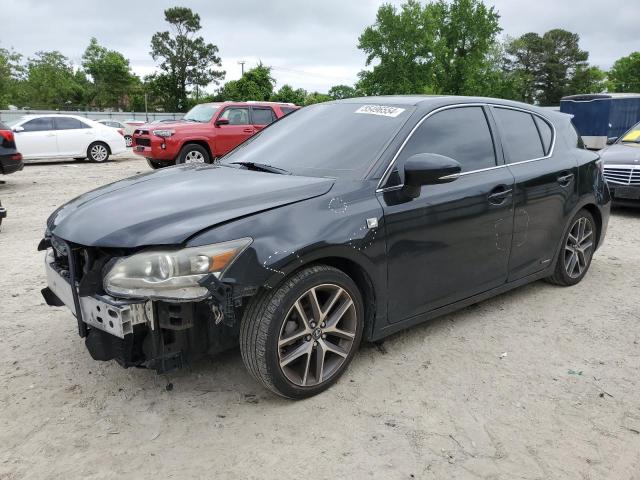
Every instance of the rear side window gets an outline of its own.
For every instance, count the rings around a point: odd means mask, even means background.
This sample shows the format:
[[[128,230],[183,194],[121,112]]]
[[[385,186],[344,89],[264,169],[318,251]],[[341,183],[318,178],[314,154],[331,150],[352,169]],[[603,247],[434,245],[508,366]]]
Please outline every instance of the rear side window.
[[[74,118],[64,117],[55,118],[55,130],[63,130],[80,129],[89,128],[89,126],[83,122],[79,120]]]
[[[26,132],[32,132],[43,131],[54,130],[53,118],[49,117],[42,117],[33,119],[23,124],[22,126]]]
[[[275,114],[271,108],[255,108],[255,106],[252,110],[253,118],[253,125],[268,125],[275,120]]]
[[[540,158],[545,156],[541,137],[533,117],[530,113],[516,110],[494,107],[493,111],[501,131],[502,142],[506,150],[507,163],[513,163]]]
[[[402,162],[412,155],[422,153],[433,153],[450,157],[461,164],[463,172],[473,171],[496,166],[496,160],[493,140],[485,114],[481,107],[461,107],[450,109],[437,113],[423,122],[414,133],[402,151],[400,161]]]
[[[550,153],[553,137],[553,131],[550,125],[540,117],[534,115],[533,117],[539,132],[542,142],[545,156]]]

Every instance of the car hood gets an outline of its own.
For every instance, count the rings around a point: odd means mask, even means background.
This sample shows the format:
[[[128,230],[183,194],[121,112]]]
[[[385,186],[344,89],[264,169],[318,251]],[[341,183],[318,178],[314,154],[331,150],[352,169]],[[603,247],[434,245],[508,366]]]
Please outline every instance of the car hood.
[[[183,165],[164,169],[115,182],[82,195],[57,209],[47,221],[49,231],[55,236],[74,243],[89,246],[131,248],[149,245],[165,245],[181,243],[198,232],[230,220],[322,195],[328,192],[334,184],[332,179],[273,174],[229,167],[206,165]]]
[[[640,145],[634,145],[614,144],[600,151],[600,156],[605,164],[630,165],[640,165]]]

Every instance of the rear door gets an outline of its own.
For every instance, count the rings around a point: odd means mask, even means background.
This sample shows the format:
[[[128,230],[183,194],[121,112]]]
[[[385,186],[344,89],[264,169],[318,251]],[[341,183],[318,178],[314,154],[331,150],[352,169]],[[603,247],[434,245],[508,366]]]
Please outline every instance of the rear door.
[[[434,153],[447,156],[458,161],[462,167],[462,175],[450,183],[423,186],[419,197],[412,199],[405,198],[395,190],[392,181],[378,194],[384,210],[387,237],[389,298],[388,316],[390,322],[398,322],[491,289],[506,282],[513,224],[513,176],[502,163],[502,156],[493,137],[489,120],[483,106],[465,106],[446,109],[430,116],[416,129],[399,154],[396,170],[391,173],[390,179],[402,177],[403,164],[411,155],[421,153]]]
[[[276,115],[271,107],[251,107],[252,119],[252,123],[254,128],[256,132],[261,130],[276,120]]]
[[[75,157],[86,156],[88,146],[91,142],[94,135],[93,129],[87,124],[78,119],[67,117],[54,117],[55,132],[57,136],[58,150],[60,155]]]
[[[558,153],[554,153],[555,133],[552,124],[540,116],[524,110],[494,106],[491,110],[498,126],[507,164],[515,179],[514,199],[515,205],[513,241],[509,263],[509,281],[517,280],[540,271],[550,265],[558,247],[571,210],[577,199],[577,162],[564,148],[558,148]]]
[[[15,139],[17,147],[25,159],[52,156],[58,156],[57,137],[54,127],[53,117],[39,117],[27,121],[20,126],[25,130],[20,132],[16,132]]]
[[[217,157],[224,155],[248,138],[254,134],[255,130],[250,121],[250,107],[227,107],[220,115],[217,119],[226,119],[230,123],[216,126],[215,148]]]

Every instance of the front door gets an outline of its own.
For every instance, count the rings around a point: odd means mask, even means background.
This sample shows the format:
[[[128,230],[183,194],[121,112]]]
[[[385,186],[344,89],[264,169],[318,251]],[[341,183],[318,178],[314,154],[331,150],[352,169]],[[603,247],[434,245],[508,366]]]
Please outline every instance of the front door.
[[[554,131],[550,124],[541,117],[526,111],[497,107],[491,109],[499,129],[505,152],[505,160],[515,179],[514,195],[515,209],[513,242],[509,267],[509,282],[539,272],[550,265],[564,233],[563,228],[568,222],[571,211],[575,201],[571,202],[571,197],[577,198],[577,160],[570,155],[553,155]]]
[[[254,129],[250,122],[249,107],[229,107],[221,113],[218,119],[226,119],[230,123],[217,127],[215,141],[216,156],[220,157],[224,155],[248,138],[253,135]]]
[[[38,117],[30,120],[20,125],[24,130],[16,133],[15,138],[18,151],[22,154],[25,159],[45,157],[58,155],[57,138],[52,117]]]
[[[451,183],[423,186],[419,197],[409,200],[403,199],[402,192],[390,189],[378,195],[384,210],[387,239],[389,297],[388,312],[389,322],[398,322],[488,290],[506,282],[513,225],[513,201],[511,193],[514,181],[512,174],[504,166],[493,139],[486,110],[479,106],[450,108],[436,113],[425,120],[416,130],[400,153],[396,166],[397,170],[390,176],[401,182],[404,161],[412,155],[419,153],[434,153],[451,157],[462,165],[462,175]]]

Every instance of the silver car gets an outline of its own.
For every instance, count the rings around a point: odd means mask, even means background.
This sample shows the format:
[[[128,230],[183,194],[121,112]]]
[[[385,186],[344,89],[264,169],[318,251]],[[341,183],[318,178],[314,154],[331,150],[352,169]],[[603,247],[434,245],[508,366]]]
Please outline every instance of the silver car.
[[[640,207],[640,123],[638,123],[617,139],[613,139],[612,144],[601,150],[600,154],[604,164],[604,174],[615,203]]]

